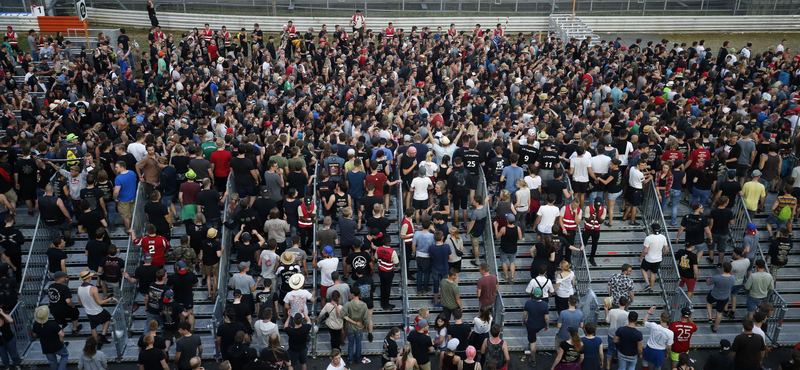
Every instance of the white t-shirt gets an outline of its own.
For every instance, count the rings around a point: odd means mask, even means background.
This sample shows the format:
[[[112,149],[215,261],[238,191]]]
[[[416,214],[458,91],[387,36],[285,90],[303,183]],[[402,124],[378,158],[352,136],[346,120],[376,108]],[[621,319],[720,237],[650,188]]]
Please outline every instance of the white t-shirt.
[[[589,182],[589,174],[588,169],[592,167],[592,161],[590,157],[586,154],[579,157],[577,156],[570,161],[570,168],[573,169],[573,179],[577,182],[582,182],[584,183]]]
[[[619,153],[619,157],[621,164],[621,166],[627,166],[628,164],[628,159],[630,154],[634,151],[633,146],[630,142],[627,142],[627,144],[624,153]]]
[[[278,257],[276,253],[270,250],[263,250],[260,256],[261,260],[261,267],[262,269],[261,274],[262,278],[269,278],[274,280],[276,276],[275,271],[276,270],[275,266],[277,266]]]
[[[646,237],[643,244],[648,250],[644,258],[647,262],[654,263],[661,262],[663,258],[663,250],[665,245],[667,245],[667,241],[665,236],[660,234],[654,234]]]
[[[644,174],[636,168],[631,168],[629,172],[629,185],[636,189],[643,189]]]
[[[762,328],[759,327],[754,325],[752,330],[754,334],[757,334],[761,336],[764,340],[764,341],[766,345],[766,335]],[[743,329],[742,332],[744,331]]]
[[[329,258],[316,262],[321,271],[321,285],[328,287],[333,285],[333,281],[331,278],[331,273],[337,270],[339,262],[338,258]]]
[[[412,180],[411,187],[413,190],[413,200],[428,200],[428,187],[433,185],[429,177],[417,177]]]
[[[146,146],[140,143],[135,142],[130,144],[129,144],[127,148],[127,152],[132,154],[135,158],[137,162],[141,160],[147,153]]]
[[[608,335],[614,337],[616,330],[620,327],[627,325],[628,321],[628,312],[622,309],[616,308],[609,311],[606,319],[609,325],[608,331]]]
[[[537,216],[541,216],[541,219],[537,227],[538,231],[545,233],[552,233],[552,228],[556,219],[559,215],[559,207],[549,205],[545,205],[540,207],[537,213]]]
[[[800,166],[796,166],[792,171],[791,177],[795,179],[794,186],[796,188],[800,188],[800,178]]]
[[[533,190],[534,189],[538,190],[542,183],[541,177],[539,176],[533,177],[529,175],[524,177],[529,189]]]
[[[545,277],[537,276],[529,282],[526,288],[526,293],[531,294],[534,289],[538,287],[542,288],[542,294],[543,292],[542,298],[548,298],[553,292],[554,294],[554,289],[551,280]]]
[[[592,169],[595,174],[604,174],[608,173],[609,167],[611,160],[609,156],[603,154],[594,156],[591,160],[592,162]]]
[[[647,342],[647,346],[652,349],[659,350],[666,350],[667,346],[673,344],[674,340],[674,333],[668,328],[666,328],[655,322],[647,321],[645,324],[645,328],[650,328],[650,335]]]
[[[559,286],[555,293],[557,297],[567,298],[574,294],[573,278],[575,276],[573,272],[570,272],[568,275],[561,278],[556,277],[556,282]]]
[[[339,366],[334,366],[332,363],[328,365],[327,369],[325,370],[344,370],[345,368],[345,362],[343,356],[342,357],[340,360]]]
[[[294,316],[297,312],[298,313],[306,312],[306,302],[312,298],[312,294],[306,290],[302,289],[294,290],[286,294],[284,299],[284,303],[288,303],[290,306],[290,316]]]

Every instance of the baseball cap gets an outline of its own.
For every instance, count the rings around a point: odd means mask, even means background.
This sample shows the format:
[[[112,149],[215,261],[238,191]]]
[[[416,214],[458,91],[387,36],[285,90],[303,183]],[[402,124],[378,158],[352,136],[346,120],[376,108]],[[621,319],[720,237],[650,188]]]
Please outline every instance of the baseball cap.
[[[510,223],[514,223],[516,220],[516,219],[513,213],[507,213],[505,216],[508,222]]]
[[[323,251],[326,255],[333,256],[334,250],[333,252],[333,248],[329,245],[323,248]]]
[[[57,271],[54,275],[54,280],[61,279],[59,278],[64,278],[68,276],[66,272],[61,271]]]
[[[241,239],[244,241],[250,241],[251,239],[251,234],[247,232],[245,232],[241,235]]]
[[[178,270],[178,273],[181,274],[185,274],[186,272],[187,264],[183,261],[178,261],[176,265]]]
[[[152,262],[152,255],[149,253],[145,253],[143,257],[144,258],[144,262]]]
[[[269,196],[271,193],[270,189],[267,187],[265,186],[261,188],[261,194]]]
[[[426,319],[422,319],[416,324],[417,328],[421,329],[426,327],[428,326],[428,322]]]
[[[168,304],[169,300],[174,298],[174,293],[172,290],[168,290],[164,293],[163,300],[166,304],[167,302]]]
[[[69,141],[78,139],[78,136],[74,134],[70,133],[71,134],[68,134],[66,138],[68,142]]]
[[[681,315],[684,317],[690,317],[692,312],[692,309],[689,307],[683,307],[681,310]]]
[[[238,297],[242,296],[242,291],[239,289],[235,289],[233,293],[234,297]]]
[[[540,298],[543,296],[543,292],[541,288],[537,287],[535,288],[534,288],[532,293],[535,298]]]
[[[250,262],[248,261],[243,261],[238,264],[238,267],[240,271],[250,267]]]
[[[725,351],[729,351],[731,346],[731,342],[730,341],[726,339],[722,339],[721,341],[720,339],[720,350]]]
[[[447,349],[451,351],[455,351],[460,343],[459,339],[455,338],[454,338],[450,340],[447,345]]]
[[[727,174],[729,179],[732,179],[736,177],[736,170],[729,170]]]
[[[753,171],[752,172],[752,177],[760,177],[762,174],[763,173],[759,170],[757,169]]]
[[[757,228],[755,224],[751,222],[747,224],[747,230],[750,231],[755,231]]]

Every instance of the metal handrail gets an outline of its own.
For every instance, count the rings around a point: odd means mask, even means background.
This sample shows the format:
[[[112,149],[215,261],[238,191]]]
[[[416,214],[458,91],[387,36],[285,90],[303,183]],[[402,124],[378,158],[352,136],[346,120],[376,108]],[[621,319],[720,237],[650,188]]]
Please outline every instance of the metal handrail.
[[[220,259],[220,263],[217,284],[217,293],[212,311],[212,318],[210,328],[215,339],[217,329],[224,321],[224,313],[227,303],[227,296],[228,290],[227,286],[230,272],[230,251],[232,244],[232,236],[230,231],[225,225],[228,219],[231,200],[231,195],[235,190],[232,170],[226,180],[226,197],[224,203],[222,218],[221,237],[221,245],[223,249]],[[221,356],[221,350],[215,343],[216,357]]]
[[[681,310],[686,307],[687,307],[693,310],[693,303],[684,290],[679,288],[676,291],[671,302],[668,303],[668,307],[671,307],[671,322],[680,321],[681,317]]]
[[[486,225],[483,236],[484,238],[484,246],[486,253],[485,259],[490,267],[490,271],[497,277],[499,277],[494,235],[492,217],[490,216],[486,218]],[[494,321],[502,327],[504,322],[505,314],[505,304],[501,292],[497,290],[495,300],[493,304]],[[479,167],[480,172],[478,188],[480,192],[480,197],[485,199],[488,193],[486,178],[483,171],[483,168]],[[492,209],[489,203],[484,206]]]
[[[570,265],[575,274],[577,283],[576,282],[575,290],[580,298],[590,291],[592,280],[590,271],[588,258],[585,251],[585,246],[580,225],[577,225],[574,244],[578,245],[582,250],[578,252],[572,250]],[[569,176],[564,176],[567,188],[567,189],[571,194],[573,190]],[[580,204],[581,211],[584,207],[584,204]]]
[[[49,247],[51,240],[56,237],[56,233],[43,224],[41,218],[41,212],[39,212],[36,225],[30,246],[18,293],[19,299],[30,307],[37,307],[42,297],[48,276],[49,260],[46,256],[46,251]],[[58,173],[57,171],[49,180],[49,184],[53,185]],[[29,268],[31,272],[37,271],[40,267],[42,269],[29,279],[28,276]]]
[[[139,183],[137,189],[136,197],[134,203],[134,210],[131,221],[131,228],[136,234],[142,236],[145,230],[143,203],[146,199],[146,191],[143,183]],[[126,316],[126,323],[129,327],[132,323],[133,311],[133,307],[136,297],[136,284],[127,282],[127,280],[123,278],[120,283],[121,302],[123,303],[123,311]],[[142,252],[141,248],[135,248],[134,240],[132,234],[128,238],[128,244],[126,250],[125,265],[125,269],[128,274],[134,274],[136,268],[138,268],[141,260]]]
[[[311,354],[312,358],[317,358],[317,347],[318,331],[312,330],[311,333]],[[312,247],[314,256],[318,253],[316,242],[317,242],[317,228],[318,226],[317,219],[315,216],[312,231]],[[313,188],[312,199],[314,199],[314,211],[318,214],[319,210],[317,193],[317,187],[318,183],[315,177],[313,184]],[[318,288],[318,268],[313,268],[312,289],[313,295],[316,295]],[[317,311],[316,307],[319,300],[319,298],[312,303],[312,308],[310,313],[310,317],[315,317]],[[314,176],[318,173],[319,162],[317,161],[314,167]],[[308,192],[306,192],[306,196],[308,196]]]
[[[125,312],[123,305],[124,299],[121,299],[115,306],[111,314],[112,319],[110,325],[112,329],[112,333],[118,361],[122,360],[127,346],[128,329]]]
[[[596,294],[592,289],[588,289],[584,295],[581,298],[580,305],[581,303],[581,311],[583,312],[586,323],[592,323],[596,325],[598,321],[600,307],[602,307],[598,298]]]
[[[678,287],[679,279],[677,263],[675,259],[675,252],[671,243],[671,239],[667,234],[666,240],[670,252],[665,256],[659,269],[659,284],[661,288],[661,295],[669,312],[672,313],[672,307],[668,304],[673,301],[673,297]],[[660,225],[662,232],[666,233],[668,229],[666,224],[658,197],[657,189],[654,182],[652,181],[647,184],[643,190],[644,194],[644,199],[642,203],[639,207],[639,211],[643,219],[645,232],[648,233],[651,224],[656,223]]]
[[[32,317],[30,312],[23,302],[18,302],[9,315],[15,321],[11,324],[16,340],[17,338],[17,350],[21,355],[26,353],[33,340],[31,333],[29,329],[32,321]]]
[[[410,304],[408,300],[408,279],[407,270],[411,267],[407,265],[407,256],[406,247],[401,234],[400,246],[399,248],[401,252],[401,287],[404,287],[403,291],[402,300],[403,324],[405,329],[409,327],[409,321],[408,317],[410,310]],[[403,190],[402,181],[397,183],[397,191],[396,198],[398,217],[398,232],[402,234],[402,225],[404,218]],[[407,340],[407,330],[402,330],[404,340]]]

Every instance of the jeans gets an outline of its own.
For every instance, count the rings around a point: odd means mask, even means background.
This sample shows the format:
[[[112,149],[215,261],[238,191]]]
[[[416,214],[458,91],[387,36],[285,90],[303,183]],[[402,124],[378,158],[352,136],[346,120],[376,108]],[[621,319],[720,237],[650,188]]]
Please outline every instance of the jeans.
[[[448,272],[444,271],[445,272],[441,271],[434,269],[432,271],[433,287],[433,291],[434,295],[439,293],[440,284],[441,280],[448,276]]]
[[[363,330],[355,330],[349,329],[347,334],[348,344],[348,357],[351,364],[357,364],[361,359]]]
[[[668,197],[663,197],[663,193],[661,204],[662,212],[666,213],[669,206],[670,201],[672,202],[671,209],[670,220],[672,224],[677,223],[677,216],[678,206],[680,202],[682,191],[680,190],[671,189]]]
[[[431,275],[431,258],[427,257],[416,257],[417,267],[417,292],[423,291],[427,291],[429,287]]]
[[[604,192],[602,191],[593,191],[591,192],[590,192],[586,200],[587,203],[588,201],[588,204],[593,204],[596,198],[600,198],[604,203],[605,204]]]
[[[69,352],[66,346],[65,346],[56,353],[51,353],[45,354],[50,364],[50,370],[66,370],[69,358]],[[60,357],[60,359],[56,357]]]
[[[147,313],[146,323],[150,324],[149,323],[150,321],[155,320],[159,323],[159,328],[163,327],[163,320],[161,315]],[[145,334],[149,332],[149,327],[146,325],[144,330]]]
[[[619,370],[636,370],[636,366],[638,362],[638,356],[627,356],[621,353],[618,353]]]
[[[218,218],[210,218],[212,219],[207,218],[206,221],[205,226],[209,227],[210,228],[215,228],[219,231],[221,227],[222,222],[220,217],[216,217]]]
[[[108,215],[107,217],[108,229],[109,233],[114,231],[116,226],[115,224],[115,220],[117,212],[116,208],[117,204],[116,201],[111,201],[105,203]]]
[[[3,364],[6,368],[10,368],[12,361],[14,366],[21,366],[21,360],[16,345],[16,338],[12,338],[10,341],[3,345],[0,345],[0,356],[2,359]]]
[[[692,204],[699,203],[704,207],[708,206],[706,205],[711,193],[711,190],[702,190],[695,187],[692,190]]]

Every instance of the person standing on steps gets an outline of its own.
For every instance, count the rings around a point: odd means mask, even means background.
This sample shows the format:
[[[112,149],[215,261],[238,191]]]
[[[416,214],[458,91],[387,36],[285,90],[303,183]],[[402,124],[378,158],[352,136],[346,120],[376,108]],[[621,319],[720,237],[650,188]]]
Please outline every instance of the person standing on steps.
[[[37,210],[40,212],[41,218],[45,228],[52,229],[63,234],[63,238],[68,246],[75,245],[71,237],[71,222],[72,218],[63,200],[59,197],[55,196],[55,190],[52,184],[48,184],[45,188],[45,195],[39,198],[36,205]]]
[[[505,215],[508,224],[498,229],[498,222],[494,221],[495,237],[500,238],[500,259],[505,279],[510,284],[514,284],[516,265],[516,256],[518,249],[518,242],[523,239],[523,234],[520,228],[515,224],[516,218],[512,212]]]
[[[131,229],[131,224],[134,211],[134,203],[137,191],[137,178],[136,173],[128,169],[125,161],[118,161],[115,166],[117,173],[115,178],[114,197],[117,203],[117,210],[124,220],[125,230]]]
[[[744,290],[744,277],[750,272],[751,268],[749,259],[743,257],[743,251],[741,247],[736,247],[733,252],[733,258],[729,261],[732,266],[732,274],[736,280],[731,291],[731,301],[730,310],[726,309],[725,316],[731,319],[735,319],[735,313],[737,305],[737,296],[740,291]]]
[[[558,219],[557,220],[570,245],[574,245],[577,230],[584,216],[584,213],[580,203],[577,197],[574,197],[570,203],[562,207],[561,207]],[[589,240],[585,235],[583,240]],[[545,233],[541,233],[543,238]]]
[[[347,323],[347,336],[348,360],[353,364],[358,363],[355,361],[360,361],[365,364],[372,362],[367,358],[362,356],[361,352],[362,344],[363,332],[368,320],[368,309],[366,304],[359,299],[362,290],[355,286],[351,286],[349,296],[350,300],[344,306],[342,313],[342,317]]]
[[[767,348],[764,342],[758,335],[753,332],[754,324],[752,319],[746,318],[742,320],[743,332],[735,337],[734,341],[730,348],[730,353],[734,360],[733,370],[740,370],[761,369],[763,359],[766,355]]]
[[[630,196],[630,202],[623,216],[623,221],[629,219],[630,219],[630,226],[640,226],[640,224],[636,222],[636,218],[638,207],[642,204],[643,198],[643,187],[652,180],[652,175],[649,174],[645,175],[643,171],[645,171],[647,167],[647,162],[645,158],[640,158],[636,165],[629,170],[629,188],[628,190],[632,192]]]
[[[673,332],[674,341],[668,352],[671,362],[672,368],[674,369],[681,355],[688,355],[692,336],[697,331],[697,327],[691,319],[692,308],[687,306],[681,309],[681,317],[679,321],[674,322],[669,325],[669,330]]]
[[[716,202],[715,207],[710,213],[709,225],[714,243],[708,246],[709,252],[709,256],[706,261],[713,265],[715,250],[718,252],[718,263],[715,265],[719,268],[724,260],[726,250],[731,241],[730,232],[730,228],[734,223],[734,216],[732,210],[728,207],[729,203],[729,198],[723,195],[718,198]]]
[[[431,370],[431,354],[434,354],[435,350],[430,336],[427,333],[429,325],[427,319],[422,319],[415,325],[415,329],[409,333],[407,343],[411,343],[411,352],[418,365],[420,370]]]
[[[639,258],[641,265],[641,272],[646,286],[642,292],[652,292],[655,284],[656,276],[659,272],[660,266],[664,256],[669,252],[668,242],[665,236],[661,234],[661,226],[657,223],[652,223],[651,228],[652,234],[646,237],[644,241],[644,248]]]
[[[643,337],[642,332],[635,328],[638,320],[638,313],[634,311],[628,312],[628,325],[617,328],[614,339],[615,344],[618,350],[619,370],[635,370],[639,359],[643,358],[643,350],[642,343]]]
[[[106,336],[111,319],[111,314],[101,306],[111,302],[116,304],[120,301],[114,297],[103,299],[100,298],[97,287],[91,283],[93,278],[93,274],[90,270],[86,269],[80,273],[80,279],[82,282],[77,292],[79,304],[83,307],[89,321],[91,333],[98,343],[98,347],[102,347],[103,344],[111,343]],[[96,328],[102,324],[102,333],[98,335]]]
[[[691,244],[688,244],[674,255],[678,266],[678,270],[680,278],[679,287],[682,288],[686,285],[688,298],[692,298],[695,286],[699,277],[699,268],[696,254],[694,252],[695,246]]]
[[[708,218],[703,214],[704,208],[702,204],[696,203],[692,205],[693,213],[684,216],[681,222],[676,238],[676,244],[680,244],[680,238],[684,231],[686,232],[686,243],[695,245],[698,261],[702,260],[703,253],[713,241],[713,239]],[[704,233],[707,239],[703,239]]]
[[[609,308],[613,305],[618,303],[621,297],[627,297],[630,304],[634,301],[634,282],[630,275],[632,272],[632,266],[626,263],[622,265],[620,273],[612,275],[608,283],[608,293],[611,301],[606,301],[606,307]]]
[[[66,272],[62,271],[58,271],[53,276],[54,282],[49,286],[47,291],[49,303],[48,313],[52,312],[55,321],[64,329],[70,320],[72,323],[72,335],[77,334],[82,330],[83,325],[78,323],[80,313],[75,303],[72,299],[71,291],[67,285],[67,280],[68,276]]]
[[[384,310],[393,310],[396,306],[389,303],[392,283],[394,278],[395,270],[400,264],[400,262],[396,251],[390,245],[383,245],[378,247],[375,252],[375,256],[378,266],[378,273],[380,281],[380,294],[381,308]],[[333,251],[331,247],[325,246],[327,251],[329,247],[331,254]]]
[[[606,321],[609,325],[607,333],[608,345],[608,351],[605,357],[606,357],[605,369],[610,370],[611,363],[618,361],[618,355],[616,343],[614,339],[617,329],[628,324],[627,322],[629,313],[626,309],[629,303],[628,297],[623,296],[619,298],[618,304],[618,308],[608,310],[609,306],[606,306]],[[608,301],[610,298],[606,298]]]
[[[444,241],[444,234],[440,231],[436,231],[434,235],[435,243],[430,249],[431,263],[431,278],[433,282],[433,298],[434,307],[442,308],[443,305],[440,299],[440,285],[442,281],[448,275],[449,265],[448,263],[453,257],[450,252],[450,248]]]
[[[471,262],[473,266],[481,266],[479,254],[480,239],[484,234],[486,226],[486,218],[489,217],[489,209],[484,204],[484,199],[479,196],[474,196],[472,202],[472,206],[474,207],[467,230],[473,250],[473,259]],[[490,197],[486,196],[486,202],[489,202]]]
[[[7,215],[5,219],[4,225],[0,230],[0,255],[4,261],[14,273],[14,276],[17,282],[22,282],[22,273],[25,267],[22,263],[22,253],[21,248],[25,240],[23,234],[15,225],[15,221],[16,217],[12,215]]]
[[[406,251],[406,265],[410,267],[410,262],[413,258],[412,247],[414,235],[415,234],[413,222],[413,216],[415,212],[415,208],[411,207],[404,210],[403,220],[401,222],[400,236]],[[416,277],[409,271],[407,271],[409,281],[410,280],[416,280]],[[375,169],[373,169],[373,173],[376,173]]]
[[[583,214],[584,216],[584,222],[585,228],[583,234],[583,241],[584,245],[588,243],[589,239],[592,239],[591,249],[589,261],[592,266],[596,267],[597,265],[594,259],[596,255],[599,240],[600,228],[606,218],[606,209],[603,205],[602,198],[599,197],[594,199],[594,204],[587,205]]]
[[[536,348],[537,334],[542,330],[549,331],[549,306],[547,301],[542,300],[543,290],[537,287],[533,289],[530,300],[525,303],[523,315],[523,325],[526,329],[530,351],[530,365],[536,369]],[[523,354],[520,358],[521,361],[525,362],[526,356]]]
[[[480,308],[485,308],[490,309],[493,305],[495,301],[497,291],[499,291],[499,283],[497,277],[494,275],[489,273],[489,264],[485,262],[480,265],[479,269],[481,276],[477,282],[477,295],[479,300]]]
[[[745,289],[747,292],[747,317],[752,319],[755,312],[760,305],[765,302],[770,291],[774,289],[774,279],[766,270],[766,264],[764,260],[760,259],[755,261],[756,271],[750,275],[745,284]]]
[[[50,370],[66,370],[69,359],[69,352],[64,341],[65,334],[62,326],[55,321],[49,319],[50,311],[47,306],[39,306],[35,311],[34,315],[35,321],[32,327],[31,331],[34,338],[38,338],[41,343],[41,351],[46,357],[50,365]]]
[[[706,304],[709,321],[712,321],[711,330],[716,333],[731,294],[731,289],[735,283],[735,278],[731,273],[732,267],[731,263],[726,261],[723,265],[723,273],[712,277],[708,277],[706,281],[707,285],[711,286],[711,290],[706,299]],[[712,316],[712,307],[716,308],[716,316]]]
[[[669,353],[674,342],[674,333],[668,328],[670,316],[666,311],[661,313],[659,323],[649,321],[649,318],[657,308],[652,306],[645,315],[644,322],[645,328],[650,328],[650,335],[646,346],[643,351],[642,355],[643,363],[642,370],[656,369],[660,369],[662,365],[667,353]]]
[[[451,268],[447,277],[441,280],[441,304],[443,308],[442,315],[449,321],[451,314],[457,310],[463,310],[463,306],[460,294],[460,289],[458,283],[459,271]]]

